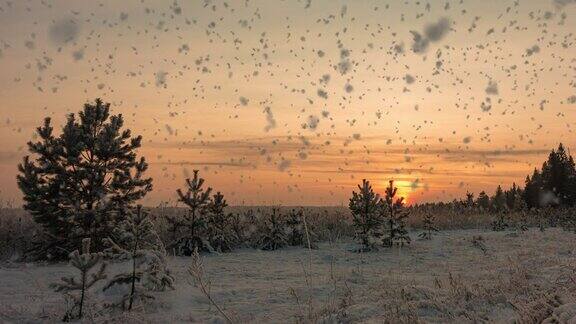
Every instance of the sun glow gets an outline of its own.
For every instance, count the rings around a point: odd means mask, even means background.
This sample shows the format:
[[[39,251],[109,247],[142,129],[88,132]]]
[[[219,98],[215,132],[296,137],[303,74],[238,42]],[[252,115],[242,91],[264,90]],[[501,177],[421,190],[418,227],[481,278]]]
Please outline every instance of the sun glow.
[[[404,199],[404,203],[407,204],[410,202],[410,196],[413,191],[413,185],[411,181],[400,180],[398,181],[394,181],[394,185],[397,189],[397,196],[399,197],[403,197]]]
[[[397,188],[396,198],[404,197],[404,204],[408,204],[412,202],[411,196],[415,191],[417,184],[411,181],[403,180],[395,180],[393,186]],[[385,195],[385,191],[389,184],[388,180],[381,184],[379,188],[377,188],[379,193],[383,196]]]

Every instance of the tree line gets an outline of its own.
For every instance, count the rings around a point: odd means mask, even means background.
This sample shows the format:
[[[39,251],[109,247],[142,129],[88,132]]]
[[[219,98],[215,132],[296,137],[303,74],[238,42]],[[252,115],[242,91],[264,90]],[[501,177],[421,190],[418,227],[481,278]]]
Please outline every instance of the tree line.
[[[142,136],[133,136],[129,129],[123,129],[124,123],[122,115],[110,115],[110,105],[97,98],[94,103],[86,103],[78,115],[69,114],[60,134],[56,136],[50,118],[46,118],[42,126],[38,127],[36,139],[27,145],[34,157],[26,156],[19,166],[18,184],[23,194],[24,207],[43,228],[37,245],[28,253],[42,259],[62,260],[82,245],[82,240],[89,238],[93,251],[104,251],[119,225],[131,216],[138,207],[137,202],[153,189],[152,179],[145,175],[148,165],[144,157],[137,157],[136,150],[141,146]],[[178,200],[188,208],[184,216],[166,216],[172,237],[167,249],[179,255],[191,255],[194,250],[227,252],[245,240],[238,215],[226,213],[227,202],[220,192],[212,193],[212,188],[204,188],[204,181],[195,170],[193,177],[186,180],[186,189],[177,191]],[[552,150],[540,169],[536,169],[527,177],[523,188],[515,184],[505,190],[499,185],[491,196],[483,190],[476,196],[468,192],[465,198],[448,203],[453,207],[480,210],[493,213],[532,209],[550,206],[574,206],[576,202],[576,172],[574,160],[561,143],[556,150]],[[367,247],[374,246],[367,238],[373,234],[385,240],[384,245],[390,245],[406,235],[401,225],[405,220],[403,201],[397,199],[393,183],[387,188],[385,197],[381,198],[372,192],[368,181],[359,186],[360,191],[353,194],[349,205],[355,227],[365,232],[363,244]],[[252,245],[273,247],[289,241],[283,228],[302,236],[303,221],[301,216],[279,217],[270,214],[267,221],[260,230],[265,236],[254,236]],[[411,206],[408,210],[423,206],[434,207],[447,205],[442,202]],[[370,231],[377,229],[377,233],[368,234],[363,228],[376,224]]]
[[[509,188],[504,189],[499,184],[492,195],[482,190],[476,197],[473,193],[467,192],[464,198],[452,201],[450,205],[467,208],[475,208],[483,211],[496,213],[510,211],[520,211],[530,209],[536,209],[548,207],[572,207],[576,205],[576,170],[574,160],[561,142],[557,148],[551,151],[540,169],[535,168],[532,175],[527,175],[525,179],[524,188],[514,183]],[[447,205],[443,202],[433,202],[435,203],[415,204],[414,207],[425,206],[433,207]]]

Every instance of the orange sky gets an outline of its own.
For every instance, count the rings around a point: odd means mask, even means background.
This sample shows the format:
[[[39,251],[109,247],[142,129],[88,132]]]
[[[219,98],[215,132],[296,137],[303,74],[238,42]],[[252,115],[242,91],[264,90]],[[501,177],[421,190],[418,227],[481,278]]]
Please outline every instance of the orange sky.
[[[175,191],[193,169],[200,169],[208,184],[224,193],[231,204],[343,205],[362,178],[370,179],[381,193],[392,178],[410,202],[453,199],[469,191],[492,190],[499,184],[523,183],[524,176],[545,159],[548,151],[561,142],[574,149],[576,137],[572,131],[576,115],[575,3],[563,0],[487,1],[219,1],[60,1],[0,1],[0,198],[20,201],[15,179],[17,164],[26,153],[26,143],[47,114],[60,126],[66,114],[80,110],[84,102],[100,97],[112,104],[114,113],[122,113],[133,132],[145,136],[140,152],[150,163],[149,173],[154,179],[154,190],[145,201],[146,205],[175,199]],[[423,41],[415,42],[414,35],[422,36]]]

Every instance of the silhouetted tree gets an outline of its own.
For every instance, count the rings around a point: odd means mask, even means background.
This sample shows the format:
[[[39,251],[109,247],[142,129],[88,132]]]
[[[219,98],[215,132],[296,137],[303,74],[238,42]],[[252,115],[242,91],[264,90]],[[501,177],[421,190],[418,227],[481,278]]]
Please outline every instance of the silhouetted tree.
[[[488,195],[487,195],[485,191],[481,191],[478,195],[476,202],[476,205],[480,207],[482,209],[486,211],[489,210],[490,206],[490,199]]]
[[[110,105],[97,98],[94,104],[86,103],[77,116],[70,113],[60,135],[54,135],[50,117],[45,118],[43,126],[37,128],[38,141],[28,143],[28,149],[35,157],[26,156],[19,166],[18,184],[24,196],[24,208],[31,213],[35,221],[44,227],[47,240],[40,241],[29,255],[33,258],[65,259],[71,251],[80,248],[82,238],[90,238],[94,252],[103,251],[102,239],[124,216],[123,210],[130,207],[152,190],[152,179],[143,176],[148,167],[143,157],[138,160],[134,151],[141,146],[141,136],[132,137],[130,129],[122,130],[124,124],[122,115],[110,115]]]
[[[206,215],[208,207],[211,201],[210,196],[212,188],[203,188],[205,180],[198,175],[199,170],[193,170],[193,179],[186,179],[187,189],[186,193],[179,189],[176,191],[179,197],[179,201],[184,203],[188,208],[186,215],[182,218],[174,216],[170,216],[166,219],[173,227],[179,227],[175,231],[178,238],[170,246],[170,250],[175,250],[176,254],[190,256],[197,250],[200,252],[210,252],[213,250],[206,236],[206,232],[207,224]]]
[[[257,242],[257,247],[263,250],[275,250],[279,249],[288,245],[288,239],[285,230],[285,224],[280,214],[278,208],[272,208],[271,212],[264,218],[262,227],[260,230],[260,235]]]
[[[574,160],[566,151],[563,144],[559,144],[557,149],[551,151],[546,162],[544,162],[541,171],[535,170],[531,178],[526,177],[526,185],[524,193],[524,200],[529,207],[544,207],[550,205],[561,205],[574,206],[576,203],[576,170]]]
[[[223,195],[218,191],[212,198],[207,207],[208,214],[207,227],[209,234],[209,240],[212,248],[219,252],[228,252],[232,251],[233,245],[236,240],[234,236],[235,234],[229,226],[229,219],[233,216],[225,213],[225,209],[228,205]]]
[[[523,194],[523,198],[526,204],[530,208],[535,208],[540,207],[540,198],[542,190],[542,180],[540,172],[536,169],[534,169],[532,176],[533,177],[527,176],[525,182],[525,188]]]
[[[286,220],[286,224],[288,228],[288,239],[289,245],[294,246],[299,246],[304,245],[305,241],[305,235],[304,230],[305,232],[303,221],[303,212],[300,208],[299,210],[292,209],[288,215]]]
[[[360,241],[363,247],[362,247],[361,251],[369,251],[376,248],[376,239],[382,235],[380,228],[382,223],[381,219],[382,200],[379,195],[374,192],[368,180],[364,179],[362,181],[362,185],[358,185],[359,192],[353,192],[349,202],[349,208],[352,214],[353,220],[353,224],[355,228],[355,235]]]
[[[550,153],[547,162],[543,165],[542,170],[543,189],[551,192],[557,200],[551,203],[572,206],[576,203],[576,192],[571,191],[573,183],[576,179],[576,171],[574,161],[572,157],[568,155],[563,145],[560,142],[558,149]]]
[[[419,237],[426,240],[431,240],[432,238],[432,232],[437,232],[440,230],[436,227],[435,222],[435,216],[431,213],[426,213],[423,220],[423,224],[424,230],[423,232],[419,234]]]
[[[504,192],[506,202],[506,206],[508,210],[519,210],[523,209],[524,203],[522,197],[523,192],[521,188],[519,187],[514,183],[513,183],[512,187]]]
[[[389,185],[386,189],[385,200],[384,198],[382,214],[385,218],[385,229],[386,235],[383,239],[383,245],[389,247],[395,244],[401,245],[408,244],[412,241],[411,240],[405,227],[405,219],[408,217],[409,213],[404,207],[404,197],[396,198],[397,189],[394,185],[394,181],[390,179]]]
[[[507,210],[506,199],[506,197],[502,188],[500,185],[498,185],[494,195],[491,197],[490,202],[490,206],[492,211],[495,212],[503,212]]]
[[[475,206],[474,198],[474,194],[469,192],[467,192],[466,195],[466,199],[465,203],[466,207],[471,208]]]

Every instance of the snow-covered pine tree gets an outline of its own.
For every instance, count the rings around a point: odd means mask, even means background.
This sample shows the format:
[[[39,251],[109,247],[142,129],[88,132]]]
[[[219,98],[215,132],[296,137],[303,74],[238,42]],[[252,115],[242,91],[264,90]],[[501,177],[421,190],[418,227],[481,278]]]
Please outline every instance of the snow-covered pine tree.
[[[396,198],[397,189],[394,185],[394,181],[390,179],[389,185],[386,189],[386,193],[382,210],[382,214],[385,218],[386,230],[385,228],[386,235],[383,239],[383,245],[389,247],[393,246],[395,244],[400,245],[409,244],[411,240],[405,227],[405,219],[408,217],[409,213],[404,207],[404,197]]]
[[[84,307],[88,292],[97,282],[106,278],[105,270],[106,268],[106,263],[102,262],[103,257],[102,253],[90,253],[90,238],[86,238],[82,240],[82,252],[75,250],[69,255],[70,259],[70,264],[80,272],[79,279],[72,276],[68,277],[62,277],[60,282],[51,284],[50,287],[56,291],[65,293],[72,301],[72,307],[67,310],[65,315],[62,321],[68,321],[82,318]],[[99,264],[101,266],[95,271],[91,271]],[[77,295],[74,295],[70,292],[77,292]]]
[[[178,234],[178,238],[169,247],[175,251],[177,255],[191,256],[196,249],[200,252],[212,252],[213,249],[206,237],[206,230],[207,226],[206,221],[206,217],[207,209],[210,203],[210,196],[212,188],[203,188],[205,180],[198,175],[199,170],[194,170],[192,179],[186,179],[187,188],[186,194],[180,189],[177,190],[179,201],[184,203],[188,208],[187,214],[182,219],[168,218],[168,222],[174,225],[176,221],[181,223],[181,230]]]
[[[353,217],[353,224],[355,228],[355,235],[362,245],[362,247],[358,252],[368,251],[376,249],[376,239],[382,235],[381,230],[382,220],[380,215],[380,211],[382,208],[382,200],[379,195],[374,192],[369,181],[363,178],[362,185],[358,185],[359,191],[358,193],[354,191],[353,192],[349,202],[349,208]]]
[[[131,310],[135,302],[153,299],[149,291],[161,291],[173,287],[174,280],[166,265],[164,247],[149,218],[149,214],[139,205],[133,210],[129,210],[123,222],[118,225],[114,230],[112,237],[108,237],[105,241],[109,247],[104,251],[110,256],[116,259],[130,261],[129,271],[118,274],[111,279],[104,288],[105,291],[116,285],[128,285],[129,290],[116,305],[120,306],[126,310]]]
[[[285,230],[285,225],[279,214],[279,208],[272,208],[271,212],[267,214],[263,221],[262,227],[260,230],[260,235],[258,239],[257,244],[258,248],[265,250],[275,250],[279,249],[288,245],[288,241],[287,236]]]
[[[152,179],[143,176],[148,167],[144,158],[138,159],[134,151],[141,146],[141,136],[132,137],[130,129],[122,130],[124,124],[122,115],[110,115],[110,105],[97,98],[94,104],[86,103],[77,118],[73,113],[69,115],[60,135],[55,135],[49,117],[44,120],[43,126],[37,128],[38,142],[28,141],[28,148],[34,157],[26,156],[22,163],[18,166],[20,173],[17,177],[19,187],[23,193],[24,208],[31,213],[35,221],[43,226],[45,237],[37,241],[33,249],[27,253],[27,257],[33,259],[52,259],[63,260],[67,258],[70,252],[79,248],[83,238],[91,238],[92,249],[96,252],[103,250],[102,239],[120,220],[115,217],[120,214],[119,210],[129,207],[152,190]]]
[[[213,249],[219,252],[231,252],[235,241],[236,241],[235,234],[229,227],[229,222],[230,214],[225,214],[225,209],[228,205],[223,195],[218,191],[212,198],[207,207],[208,216],[207,223],[210,243]]]
[[[423,221],[423,227],[424,231],[423,232],[419,234],[419,237],[426,240],[431,240],[432,238],[432,232],[437,232],[440,230],[436,227],[435,222],[435,216],[430,212],[429,212],[425,214]]]

